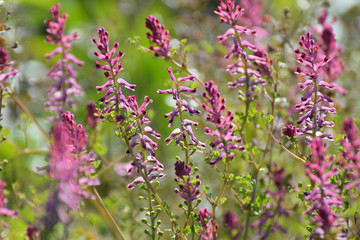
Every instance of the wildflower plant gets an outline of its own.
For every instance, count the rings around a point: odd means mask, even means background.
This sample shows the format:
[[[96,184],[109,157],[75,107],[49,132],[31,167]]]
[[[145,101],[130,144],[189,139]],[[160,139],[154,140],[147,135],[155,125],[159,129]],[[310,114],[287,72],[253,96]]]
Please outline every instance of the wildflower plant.
[[[306,36],[302,35],[299,42],[304,51],[300,51],[299,49],[295,49],[295,53],[297,54],[297,60],[299,64],[303,65],[303,67],[297,67],[295,74],[302,75],[306,77],[305,81],[298,84],[302,91],[306,91],[304,95],[301,99],[301,102],[295,106],[301,115],[297,121],[297,125],[301,126],[298,130],[298,134],[305,135],[307,140],[309,141],[315,137],[320,137],[329,139],[333,139],[332,135],[323,131],[323,127],[333,127],[334,123],[325,119],[328,113],[336,114],[336,110],[333,105],[334,99],[326,95],[322,90],[323,89],[332,91],[334,86],[330,83],[320,80],[320,73],[325,65],[332,60],[325,56],[319,60],[318,54],[319,50],[319,46],[315,44],[315,40],[311,38],[311,33],[307,31]]]
[[[352,16],[351,11],[337,17],[344,31],[336,31],[327,4],[313,3],[308,11],[300,2],[284,10],[281,22],[277,20],[280,9],[285,3],[257,0],[219,0],[216,8],[213,2],[195,1],[190,5],[183,5],[182,1],[166,1],[157,3],[155,12],[151,2],[141,6],[135,1],[128,3],[119,0],[119,8],[113,8],[110,2],[102,3],[92,2],[92,8],[71,8],[73,16],[69,22],[66,13],[60,13],[60,3],[48,7],[52,18],[46,20],[46,41],[55,45],[55,49],[44,56],[55,63],[46,76],[52,81],[45,104],[34,102],[34,95],[45,94],[42,71],[37,71],[44,59],[37,57],[43,49],[33,31],[38,20],[16,22],[24,8],[30,16],[38,5],[30,5],[21,0],[14,3],[0,2],[0,99],[1,103],[0,152],[0,235],[2,239],[138,239],[227,239],[358,239],[360,226],[358,218],[360,177],[359,152],[360,144],[357,119],[344,115],[356,115],[356,101],[349,101],[352,97],[348,81],[355,90],[357,50],[346,20]],[[131,40],[142,52],[135,52],[123,40],[130,26],[133,33],[143,30],[144,36]],[[6,22],[10,13],[5,6],[19,6],[13,11],[16,31],[11,31]],[[85,41],[78,50],[81,61],[71,53],[72,43],[80,37]],[[110,33],[119,30],[119,42],[110,42]],[[145,25],[137,24],[140,12],[146,14]],[[306,32],[300,39],[300,47],[295,49],[298,33]],[[89,58],[88,43],[97,48]],[[76,33],[67,36],[65,29],[76,28]],[[143,52],[150,52],[155,60],[144,56]],[[303,93],[299,101],[296,91],[300,88]],[[10,96],[7,106],[3,105],[5,96]],[[52,114],[45,122],[45,110]],[[94,23],[109,26],[97,28]],[[86,34],[97,36],[91,40]],[[114,11],[117,15],[110,21]]]
[[[51,59],[57,55],[61,56],[53,67],[48,71],[48,77],[55,82],[47,91],[49,98],[45,105],[48,110],[55,115],[47,120],[49,121],[58,120],[61,114],[65,112],[68,109],[72,110],[75,106],[73,97],[82,94],[82,89],[76,80],[77,73],[72,65],[78,66],[82,66],[84,63],[76,58],[74,55],[69,52],[72,46],[71,42],[78,39],[77,32],[70,35],[65,35],[65,25],[67,17],[66,13],[60,14],[60,4],[55,4],[50,10],[53,20],[48,19],[44,20],[48,27],[46,31],[47,31],[46,41],[58,45],[52,52],[45,55],[46,58]]]

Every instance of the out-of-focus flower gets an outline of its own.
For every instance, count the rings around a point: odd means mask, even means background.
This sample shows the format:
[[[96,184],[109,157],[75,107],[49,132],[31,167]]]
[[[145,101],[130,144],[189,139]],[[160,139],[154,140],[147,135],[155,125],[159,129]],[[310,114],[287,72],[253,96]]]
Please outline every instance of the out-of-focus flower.
[[[303,91],[308,90],[301,99],[301,103],[296,105],[295,108],[299,111],[302,116],[296,121],[299,127],[297,132],[301,135],[307,135],[307,140],[309,143],[314,136],[323,138],[332,139],[333,137],[321,130],[325,127],[334,127],[334,122],[325,120],[327,114],[330,113],[336,114],[336,110],[333,106],[333,98],[329,97],[321,91],[326,89],[331,91],[333,89],[333,85],[319,79],[321,70],[330,60],[326,57],[319,59],[318,55],[319,47],[315,43],[314,39],[311,38],[311,34],[309,31],[305,36],[301,36],[299,43],[305,52],[300,51],[299,49],[295,49],[295,53],[297,54],[297,60],[303,67],[297,67],[295,74],[303,75],[308,78],[303,82],[297,84]]]
[[[0,216],[6,216],[14,218],[16,218],[18,211],[11,210],[5,207],[8,202],[7,198],[4,195],[3,190],[6,185],[6,184],[1,178],[0,181]]]
[[[199,141],[195,136],[193,132],[192,127],[198,125],[198,123],[184,118],[183,113],[188,112],[190,116],[194,115],[200,115],[200,111],[192,108],[186,100],[181,98],[180,94],[183,92],[190,94],[196,94],[197,90],[194,88],[189,88],[184,86],[180,86],[180,82],[194,81],[194,76],[184,77],[176,79],[172,71],[171,67],[167,68],[171,78],[175,85],[175,88],[164,90],[158,90],[157,93],[162,94],[171,94],[176,103],[173,109],[170,113],[165,114],[164,116],[169,118],[169,127],[173,125],[174,119],[180,115],[181,115],[181,129],[177,128],[173,130],[171,134],[164,141],[170,143],[175,139],[175,144],[180,144],[182,141],[187,139],[186,136],[188,136],[191,144],[195,146],[205,147],[205,144]]]
[[[93,196],[83,188],[86,186],[93,186],[101,184],[98,179],[91,176],[95,171],[93,165],[94,157],[92,153],[86,153],[87,134],[81,124],[76,125],[73,114],[66,112],[61,115],[63,121],[56,123],[51,132],[53,139],[50,149],[51,157],[49,160],[50,165],[49,170],[50,177],[58,181],[57,189],[51,200],[56,210],[57,217],[64,223],[69,223],[70,218],[68,216],[66,209],[77,210],[80,206],[81,198],[90,198]],[[59,203],[65,204],[66,208],[60,204]]]
[[[26,230],[26,236],[28,240],[36,240],[40,239],[40,233],[38,229],[34,226],[29,225]]]
[[[158,19],[151,15],[150,15],[146,18],[145,27],[149,29],[152,33],[146,33],[147,37],[149,40],[157,45],[157,47],[153,46],[150,46],[149,49],[154,53],[155,57],[170,57],[171,53],[170,44],[171,38],[169,34],[169,31],[164,28],[164,25],[160,24]]]
[[[320,138],[314,138],[310,144],[312,151],[312,161],[306,163],[306,168],[305,172],[309,179],[315,183],[315,187],[313,188],[312,192],[305,196],[305,199],[310,207],[305,213],[310,213],[312,223],[316,225],[316,229],[312,233],[312,237],[318,236],[321,238],[329,238],[334,237],[335,231],[338,231],[343,222],[339,215],[334,212],[333,208],[341,208],[343,205],[342,199],[339,195],[339,185],[331,183],[331,178],[340,173],[339,169],[335,166],[332,166],[334,160],[334,156],[326,156],[326,147]]]
[[[90,127],[94,129],[100,120],[100,113],[96,108],[94,105],[95,104],[93,101],[89,101],[86,106],[87,110],[86,117],[86,124]],[[97,114],[97,116],[94,115]]]
[[[82,93],[81,86],[77,83],[76,78],[77,74],[72,65],[82,66],[84,63],[76,58],[73,54],[69,53],[71,46],[71,42],[79,38],[76,33],[69,35],[65,35],[65,25],[67,14],[59,12],[60,4],[56,3],[50,10],[51,15],[54,21],[46,19],[44,24],[48,24],[46,40],[58,46],[52,52],[45,55],[46,58],[50,59],[59,54],[62,55],[53,67],[52,67],[48,73],[48,77],[55,82],[47,91],[49,98],[45,105],[46,108],[56,116],[47,119],[50,121],[59,120],[61,114],[65,112],[68,105],[71,109],[75,107],[73,97]]]
[[[15,76],[18,74],[17,70],[12,66],[12,62],[10,60],[9,55],[5,47],[0,47],[0,88],[3,88],[4,85],[6,80]]]
[[[180,187],[175,189],[175,193],[177,193],[180,197],[184,198],[187,202],[191,202],[198,198],[200,196],[200,192],[198,189],[201,183],[199,174],[196,174],[195,178],[191,180],[191,167],[184,162],[180,161],[178,161],[174,164],[175,166],[175,172],[176,176],[175,180],[178,184],[179,186]]]
[[[225,98],[222,98],[218,90],[217,86],[213,84],[213,80],[205,83],[205,88],[206,92],[203,93],[203,96],[209,104],[209,106],[204,103],[202,106],[208,114],[206,115],[207,120],[215,124],[216,130],[214,131],[207,127],[205,129],[205,134],[210,135],[216,137],[214,141],[210,143],[211,148],[222,150],[218,157],[210,162],[211,165],[215,164],[224,158],[231,160],[235,157],[234,153],[230,150],[242,150],[246,147],[244,145],[240,145],[241,138],[234,136],[235,128],[232,123],[234,119],[233,113],[226,109],[225,102]],[[225,109],[227,111],[224,117]]]
[[[283,216],[288,217],[291,213],[291,211],[285,209],[283,205],[285,196],[289,191],[284,180],[285,180],[284,172],[284,168],[278,168],[276,162],[274,162],[268,167],[269,171],[269,177],[274,183],[276,187],[275,191],[266,190],[267,194],[271,197],[276,201],[276,205],[269,202],[262,211],[263,213],[260,218],[260,219],[256,221],[251,224],[252,227],[261,227],[257,233],[259,239],[263,240],[268,239],[271,233],[277,230],[286,233],[286,228],[282,227],[279,222],[275,220],[275,216]],[[263,230],[266,229],[266,231]]]
[[[360,146],[360,139],[358,135],[358,130],[355,126],[353,121],[351,118],[347,118],[344,122],[344,130],[346,134],[346,138],[341,141],[341,145],[344,147],[343,158],[340,162],[342,166],[347,172],[347,178],[349,179],[349,183],[346,184],[345,188],[350,189],[355,187],[359,189],[360,187],[360,152],[359,154]]]
[[[242,231],[235,232],[235,230],[237,230],[239,228],[238,223],[239,225],[239,220],[236,215],[232,212],[231,211],[227,211],[224,217],[224,224],[228,229],[228,235],[231,237],[229,238],[234,240],[238,238]],[[234,235],[234,231],[235,233]]]
[[[198,234],[199,234],[201,239],[204,240],[212,240],[214,239],[213,236],[214,231],[213,230],[213,220],[210,216],[210,215],[209,211],[205,208],[206,209],[200,209],[198,212],[198,219],[201,224],[202,228],[202,230],[199,230]],[[216,224],[214,229],[215,229],[215,235],[217,236],[218,225]]]
[[[336,42],[335,34],[333,29],[333,25],[337,19],[334,19],[328,22],[328,13],[324,8],[320,14],[322,15],[318,18],[318,22],[321,24],[320,28],[313,27],[314,31],[320,36],[317,40],[317,43],[319,47],[319,51],[320,59],[322,55],[323,56],[327,56],[330,60],[323,68],[320,74],[329,84],[333,84],[333,89],[343,95],[347,93],[347,90],[341,87],[336,81],[339,77],[343,71],[345,67],[342,59],[340,55],[342,51],[342,46]]]
[[[241,75],[236,81],[227,83],[230,88],[245,87],[245,95],[246,101],[253,101],[255,93],[253,92],[257,86],[266,84],[266,80],[262,76],[271,76],[270,68],[272,64],[272,60],[269,60],[266,52],[255,45],[244,39],[241,35],[255,35],[256,31],[243,26],[237,25],[239,18],[243,15],[244,9],[239,6],[241,5],[235,5],[235,0],[225,0],[225,2],[219,0],[220,5],[215,12],[220,18],[221,22],[231,25],[232,27],[227,30],[223,35],[218,36],[219,42],[226,46],[229,46],[229,51],[225,56],[226,59],[234,58],[236,62],[227,66],[226,70],[232,75],[240,74]],[[228,39],[230,39],[231,44],[229,45]]]
[[[296,135],[296,127],[294,125],[290,124],[289,124],[283,128],[283,133],[284,135],[289,137],[290,138],[295,137]]]

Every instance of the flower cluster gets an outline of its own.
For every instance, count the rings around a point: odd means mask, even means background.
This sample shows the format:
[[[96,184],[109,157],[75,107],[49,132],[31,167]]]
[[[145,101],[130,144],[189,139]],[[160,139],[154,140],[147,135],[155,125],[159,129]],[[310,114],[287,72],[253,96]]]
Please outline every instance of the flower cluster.
[[[171,53],[170,44],[171,38],[169,34],[169,31],[164,28],[164,25],[160,24],[158,19],[151,15],[146,18],[145,27],[149,29],[152,33],[146,33],[147,37],[149,40],[157,45],[157,47],[151,46],[149,47],[150,51],[152,51],[156,57],[170,57]]]
[[[6,80],[15,76],[18,74],[17,70],[13,67],[9,57],[8,51],[4,47],[0,47],[0,88],[4,88],[3,87],[5,84]]]
[[[241,230],[236,233],[235,231],[239,228],[238,226],[239,222],[239,220],[236,216],[235,214],[230,211],[229,211],[225,214],[224,219],[224,225],[229,228],[228,233],[231,239],[237,239],[239,236],[241,232]],[[235,235],[234,233],[235,232]]]
[[[196,174],[195,178],[192,181],[191,176],[191,167],[184,162],[180,161],[178,161],[174,164],[175,166],[175,172],[176,176],[175,180],[178,184],[179,186],[180,187],[175,189],[175,193],[176,193],[181,197],[185,199],[189,203],[193,201],[199,197],[200,196],[200,192],[198,189],[201,183],[199,174]]]
[[[340,163],[347,172],[347,178],[352,180],[346,185],[346,189],[350,189],[355,187],[358,188],[360,187],[360,152],[359,154],[360,146],[360,139],[358,136],[358,129],[356,128],[352,119],[350,117],[344,121],[344,130],[346,134],[346,138],[341,141],[341,145],[343,146],[344,150],[343,155],[344,159]]]
[[[94,160],[94,157],[92,153],[86,153],[87,134],[81,124],[76,125],[73,114],[66,112],[61,115],[62,121],[56,124],[53,128],[51,133],[53,138],[53,141],[50,147],[51,158],[49,160],[49,171],[50,177],[58,181],[56,193],[51,197],[48,206],[53,205],[56,209],[57,218],[64,223],[69,223],[70,219],[67,213],[67,210],[62,206],[58,204],[61,203],[71,210],[75,210],[79,208],[82,198],[88,198],[93,197],[84,188],[83,186],[93,186],[101,184],[98,179],[92,176],[95,171],[93,164]]]
[[[134,91],[136,85],[130,84],[122,78],[114,79],[123,69],[120,60],[124,54],[120,50],[116,51],[119,45],[116,41],[110,51],[108,33],[104,28],[98,29],[99,40],[93,39],[93,41],[97,46],[101,53],[95,51],[94,54],[101,60],[105,61],[107,64],[103,66],[100,62],[96,62],[96,67],[105,71],[104,75],[109,79],[103,86],[97,86],[98,93],[105,90],[104,96],[98,100],[106,105],[103,110],[103,114],[111,114],[110,119],[118,123],[119,125],[120,134],[128,144],[127,154],[131,155],[132,159],[131,165],[127,170],[128,174],[140,173],[145,169],[145,175],[150,182],[155,179],[162,178],[165,174],[156,172],[163,170],[163,166],[156,158],[157,143],[152,140],[148,135],[160,140],[160,134],[154,131],[151,127],[147,126],[150,122],[147,116],[147,112],[146,107],[153,101],[147,96],[144,97],[144,102],[139,106],[134,95],[126,97],[122,92],[121,86]],[[132,190],[137,184],[145,182],[142,174],[127,186]],[[136,146],[141,145],[141,150],[137,152]],[[151,163],[153,166],[146,166]],[[147,151],[148,156],[144,155]],[[115,112],[115,116],[111,115]]]
[[[136,173],[138,174],[145,169],[145,175],[150,183],[155,179],[159,179],[165,177],[165,173],[160,173],[157,171],[162,171],[164,167],[156,158],[155,150],[157,149],[157,143],[152,140],[149,136],[154,137],[152,138],[160,139],[160,134],[156,132],[149,126],[146,125],[150,123],[146,115],[146,108],[148,104],[152,102],[147,96],[144,99],[144,103],[140,106],[138,106],[135,96],[128,97],[128,99],[130,104],[132,117],[138,120],[134,122],[130,121],[129,123],[124,122],[124,129],[127,133],[126,132],[127,137],[130,142],[129,147],[126,152],[128,154],[132,156],[133,160],[131,163],[131,167],[127,169],[129,175]],[[128,186],[129,189],[133,189],[137,184],[145,182],[143,176],[139,176],[132,182]],[[136,146],[141,145],[141,149],[137,153]],[[146,151],[148,154],[147,158],[145,155]],[[148,164],[152,164],[152,166],[148,166]]]
[[[170,143],[175,139],[175,144],[182,144],[181,141],[186,141],[186,136],[189,136],[190,141],[191,145],[205,147],[205,144],[199,141],[194,135],[192,128],[193,127],[198,125],[198,122],[196,122],[183,118],[183,112],[189,112],[190,116],[195,115],[200,115],[200,111],[195,109],[191,107],[189,103],[184,99],[181,100],[180,95],[183,92],[191,94],[196,94],[197,90],[195,88],[191,88],[183,86],[179,86],[181,82],[194,81],[194,76],[184,77],[176,79],[172,72],[172,68],[169,66],[168,70],[171,80],[175,83],[175,88],[164,90],[158,90],[157,93],[162,94],[168,94],[172,95],[176,103],[172,111],[172,112],[165,114],[164,116],[169,118],[169,127],[173,125],[175,117],[179,117],[181,122],[181,129],[175,128],[169,136],[164,141]]]
[[[327,11],[323,8],[321,15],[318,19],[318,21],[321,25],[321,28],[314,28],[314,30],[320,37],[317,41],[319,48],[319,52],[320,56],[327,56],[330,60],[323,68],[320,74],[327,82],[333,84],[333,89],[341,94],[346,94],[347,90],[343,88],[338,84],[336,82],[340,75],[343,71],[345,67],[342,59],[340,55],[342,51],[342,46],[336,42],[335,34],[334,33],[333,26],[335,19],[329,22],[327,21],[328,15]]]
[[[283,133],[284,135],[289,137],[290,138],[295,137],[296,135],[296,126],[292,125],[293,124],[289,124],[283,128]]]
[[[231,150],[242,150],[246,147],[244,145],[240,145],[241,138],[234,136],[235,128],[232,123],[234,119],[233,113],[228,110],[227,109],[224,117],[225,108],[225,98],[221,97],[219,92],[217,86],[213,84],[213,80],[205,83],[205,88],[206,92],[203,93],[203,96],[210,105],[210,107],[204,103],[202,106],[208,113],[206,117],[208,122],[209,121],[216,125],[216,131],[210,130],[207,126],[205,129],[205,134],[213,136],[217,138],[209,144],[212,148],[222,150],[218,157],[210,162],[211,165],[215,164],[225,158],[232,160],[235,155]]]
[[[117,115],[118,113],[119,107],[128,110],[130,110],[129,104],[126,98],[123,94],[120,86],[122,86],[133,91],[135,90],[135,85],[129,83],[121,78],[115,79],[122,69],[123,71],[122,65],[120,61],[124,54],[119,50],[117,50],[119,43],[115,42],[111,50],[110,51],[109,43],[108,32],[103,28],[98,29],[99,41],[94,38],[92,40],[97,46],[100,51],[100,53],[95,50],[94,55],[96,56],[101,60],[107,62],[104,65],[97,61],[95,64],[98,69],[104,70],[104,75],[109,79],[106,83],[101,86],[96,87],[98,92],[105,91],[104,96],[98,100],[103,103],[107,106],[103,109],[103,114],[110,113],[117,109]]]
[[[268,203],[265,207],[264,212],[261,216],[259,220],[256,221],[251,224],[252,227],[259,227],[261,228],[258,233],[258,236],[262,236],[259,239],[263,240],[268,239],[269,235],[274,231],[278,230],[284,233],[287,232],[285,228],[281,226],[279,222],[275,220],[275,216],[280,217],[278,216],[283,216],[288,217],[291,213],[290,211],[285,209],[283,205],[285,196],[289,191],[285,183],[284,168],[278,168],[276,162],[274,162],[268,167],[269,171],[269,176],[271,180],[276,185],[276,190],[274,191],[267,190],[267,194],[271,197],[276,201],[276,207],[273,203]]]
[[[86,116],[86,124],[90,127],[94,129],[100,120],[100,113],[94,105],[95,103],[92,101],[91,101],[86,104],[87,111]],[[95,115],[96,113],[96,117]]]
[[[334,156],[326,156],[326,147],[320,138],[314,138],[310,144],[312,151],[312,161],[306,163],[306,168],[305,172],[309,179],[316,184],[311,193],[306,194],[305,199],[310,207],[305,213],[311,213],[311,222],[316,225],[316,229],[312,232],[312,237],[316,236],[328,238],[334,234],[332,229],[339,229],[341,224],[341,220],[339,216],[332,208],[341,208],[343,204],[341,196],[338,195],[339,193],[338,185],[332,183],[330,179],[340,172],[336,166],[332,166],[334,160]]]
[[[239,21],[240,22],[244,25],[249,27],[253,27],[257,28],[261,26],[263,22],[263,17],[262,17],[264,10],[264,1],[260,0],[241,0],[240,3],[243,8],[247,10],[242,14],[244,15],[240,16]]]
[[[319,80],[321,70],[330,60],[326,57],[319,59],[318,55],[319,47],[315,43],[314,39],[311,38],[311,34],[309,31],[306,36],[301,36],[299,43],[305,52],[300,51],[299,49],[295,49],[295,53],[297,54],[297,60],[304,68],[297,67],[295,74],[299,74],[308,78],[305,81],[297,84],[303,91],[308,90],[301,99],[301,103],[296,105],[295,108],[299,111],[302,116],[297,120],[297,124],[300,126],[297,132],[302,135],[306,134],[309,143],[314,136],[323,138],[332,139],[331,135],[321,131],[323,127],[333,127],[334,123],[331,121],[326,121],[325,118],[328,113],[336,113],[336,110],[333,106],[333,98],[329,97],[321,91],[326,89],[331,91],[334,86],[324,81]]]
[[[214,238],[214,234],[217,236],[218,227],[217,223],[213,228],[213,220],[210,216],[210,215],[209,211],[205,208],[206,209],[200,209],[198,212],[198,219],[201,224],[202,228],[202,232],[200,229],[198,233],[200,235],[200,239],[205,240],[213,240]],[[212,229],[215,229],[215,234],[214,231],[214,230]]]
[[[16,217],[18,213],[17,211],[11,210],[6,208],[6,205],[8,201],[7,198],[5,198],[3,191],[3,190],[6,185],[6,184],[1,178],[0,181],[0,216],[8,216],[13,218],[17,218]]]
[[[82,66],[84,63],[76,58],[73,54],[69,53],[71,46],[71,42],[79,38],[76,33],[69,35],[65,35],[65,25],[67,14],[59,12],[60,4],[56,3],[50,10],[51,15],[54,21],[46,19],[44,24],[48,24],[46,40],[58,46],[52,52],[45,55],[46,58],[50,59],[59,54],[62,56],[51,69],[48,73],[48,77],[56,82],[47,90],[49,98],[45,105],[48,110],[57,116],[47,119],[50,121],[59,119],[61,114],[65,112],[67,107],[74,108],[74,103],[73,96],[82,94],[81,86],[77,83],[76,78],[77,74],[73,67],[72,63],[77,66]]]
[[[221,22],[231,25],[232,27],[227,30],[223,35],[218,36],[218,40],[225,46],[229,46],[228,38],[230,38],[232,42],[229,51],[225,56],[226,59],[235,58],[236,62],[227,66],[227,71],[232,75],[240,74],[241,75],[236,81],[227,83],[230,88],[245,87],[245,96],[248,102],[254,100],[254,94],[252,92],[257,86],[266,84],[266,81],[262,75],[271,76],[270,68],[272,64],[272,60],[269,60],[265,51],[241,37],[242,34],[249,35],[255,35],[256,31],[236,24],[243,13],[244,9],[237,5],[235,7],[235,0],[226,0],[225,3],[223,1],[219,0],[220,5],[214,13],[219,14]],[[253,54],[247,54],[248,49]]]

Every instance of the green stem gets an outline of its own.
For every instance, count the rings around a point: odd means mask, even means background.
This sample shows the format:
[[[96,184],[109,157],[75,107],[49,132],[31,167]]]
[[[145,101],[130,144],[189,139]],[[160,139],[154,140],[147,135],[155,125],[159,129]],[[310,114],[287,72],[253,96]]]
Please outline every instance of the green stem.
[[[150,183],[144,172],[142,171],[138,162],[134,154],[130,145],[129,138],[128,140],[127,132],[123,130],[122,126],[118,123],[118,126],[120,130],[124,135],[124,137],[123,138],[126,144],[130,154],[137,168],[138,169],[141,176],[145,182],[145,184],[148,190],[150,190],[154,196],[160,207],[169,220],[171,224],[174,234],[176,234],[176,227],[177,225],[174,219],[172,218],[171,217],[167,211],[164,206],[164,204],[160,197],[154,188]],[[180,238],[185,239],[185,237],[181,234]]]
[[[255,185],[254,185],[250,203],[247,210],[248,211],[246,217],[245,229],[244,231],[243,240],[246,240],[247,238],[250,223],[250,219],[252,210],[252,205],[254,204],[256,196],[256,192],[257,190],[259,170],[255,168],[254,167],[255,174],[254,172],[253,180],[255,180]]]
[[[205,88],[205,85],[203,81],[201,80],[196,76],[188,69],[186,64],[185,63],[181,64],[180,64],[173,59],[171,57],[169,61],[178,68],[183,70],[190,75],[193,75],[194,76],[196,81],[203,87]]]
[[[95,187],[92,187],[92,190],[95,195],[97,200],[100,204],[104,211],[105,211],[107,219],[112,223],[116,231],[122,240],[125,240],[125,238],[122,233],[120,229],[116,223],[116,222],[108,210],[103,202],[102,198],[101,197],[98,193]]]
[[[264,124],[268,131],[270,135],[276,143],[278,143],[283,149],[284,150],[288,153],[293,157],[296,159],[300,160],[301,162],[306,163],[306,159],[300,157],[293,153],[288,149],[278,140],[276,138],[272,133],[266,124],[264,120],[265,119],[262,119]]]
[[[22,102],[18,97],[13,94],[11,94],[11,96],[13,100],[18,106],[31,120],[37,127],[38,128],[45,139],[46,141],[50,143],[50,138],[47,132],[44,130],[36,119]]]
[[[212,225],[213,235],[213,239],[216,240],[216,228],[215,230],[216,222],[216,208],[224,192],[228,181],[229,173],[231,162],[230,160],[227,160],[225,174],[225,178],[222,184],[221,189],[215,201],[212,205],[213,219]]]

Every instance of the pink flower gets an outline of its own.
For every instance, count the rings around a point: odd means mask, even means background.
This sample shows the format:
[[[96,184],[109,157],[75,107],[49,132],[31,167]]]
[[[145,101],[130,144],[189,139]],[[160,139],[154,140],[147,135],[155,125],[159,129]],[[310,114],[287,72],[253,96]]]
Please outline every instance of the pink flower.
[[[213,240],[213,220],[210,216],[210,215],[209,211],[205,208],[206,209],[200,209],[198,212],[198,220],[201,224],[202,230],[199,230],[198,233],[199,234],[201,239],[204,240]],[[215,228],[215,235],[217,236],[218,225],[216,224],[214,230]]]
[[[187,202],[191,202],[198,198],[200,196],[200,192],[198,189],[201,183],[200,179],[199,181],[200,175],[196,173],[195,179],[195,183],[192,181],[191,176],[191,168],[190,166],[185,164],[185,162],[179,161],[178,161],[174,164],[175,166],[175,172],[177,177],[175,179],[179,186],[179,188],[175,188],[175,193],[177,193],[180,197],[184,198]]]
[[[320,90],[325,89],[332,91],[333,85],[319,79],[321,70],[330,60],[326,57],[319,59],[318,54],[319,50],[319,46],[316,45],[314,39],[311,38],[311,34],[309,31],[305,36],[301,36],[299,44],[300,44],[304,51],[300,51],[299,49],[295,49],[295,53],[297,54],[298,63],[302,65],[302,67],[297,67],[295,74],[303,75],[308,78],[303,82],[297,84],[304,91],[308,90],[301,99],[301,102],[294,107],[299,111],[302,116],[297,120],[297,124],[299,124],[299,128],[297,132],[301,135],[307,135],[307,141],[310,142],[313,137],[316,136],[323,138],[332,139],[332,136],[322,131],[324,127],[334,127],[334,122],[325,120],[328,113],[336,114],[336,110],[333,106],[333,98],[329,97]]]
[[[8,202],[7,198],[5,198],[3,191],[3,190],[6,185],[6,184],[1,178],[0,180],[0,216],[6,216],[14,218],[16,218],[18,211],[11,210],[5,207]]]
[[[311,222],[316,225],[316,229],[313,231],[312,236],[318,236],[321,238],[327,238],[333,235],[332,229],[339,229],[339,227],[342,223],[342,219],[340,217],[332,208],[342,207],[343,204],[341,196],[339,196],[339,190],[338,185],[332,183],[331,178],[340,173],[340,172],[336,166],[332,166],[334,161],[333,156],[326,156],[326,147],[320,138],[314,138],[310,144],[312,151],[312,161],[306,163],[306,168],[305,172],[309,179],[315,183],[315,186],[310,193],[305,196],[305,199],[310,207],[304,213],[311,213]]]
[[[215,140],[209,144],[212,148],[222,150],[222,151],[218,157],[210,162],[211,165],[215,164],[221,160],[225,157],[230,160],[234,158],[234,154],[231,150],[235,151],[238,150],[242,150],[246,147],[244,145],[240,145],[241,138],[234,136],[235,128],[232,123],[234,119],[233,113],[226,109],[225,104],[225,98],[221,97],[216,85],[213,84],[213,80],[205,83],[205,88],[206,92],[203,93],[203,96],[210,105],[202,104],[202,106],[208,114],[206,115],[207,120],[215,124],[217,130],[211,130],[207,126],[205,129],[205,134],[214,136]]]
[[[56,3],[50,10],[51,15],[54,21],[46,19],[44,23],[48,25],[47,32],[46,41],[58,45],[52,52],[45,55],[46,58],[50,59],[59,54],[62,56],[50,70],[48,73],[49,78],[55,82],[47,91],[49,98],[45,105],[48,110],[56,115],[56,116],[49,118],[48,121],[51,121],[60,119],[60,114],[64,113],[67,107],[74,108],[75,106],[73,97],[82,93],[81,86],[77,83],[76,78],[77,74],[72,65],[81,66],[85,64],[69,52],[71,48],[71,42],[78,39],[76,32],[71,35],[65,35],[64,31],[67,14],[59,12],[60,4]]]
[[[169,127],[173,126],[174,121],[176,117],[185,112],[188,112],[190,116],[194,115],[200,115],[200,111],[190,106],[188,102],[184,99],[181,100],[181,96],[183,92],[190,94],[197,94],[197,90],[195,88],[191,88],[185,87],[180,85],[180,83],[188,81],[194,81],[194,76],[183,77],[176,79],[172,72],[172,68],[169,66],[168,70],[171,80],[175,83],[175,88],[164,90],[158,90],[157,93],[162,94],[168,94],[172,96],[176,103],[172,111],[164,115],[165,117],[169,118]],[[199,141],[195,136],[191,127],[199,125],[197,124],[199,123],[191,121],[187,119],[182,119],[181,125],[181,129],[177,128],[173,130],[171,134],[164,140],[170,144],[175,138],[175,144],[180,144],[182,140],[186,140],[188,135],[189,140],[192,145],[201,147],[205,147],[205,144]]]
[[[61,114],[62,121],[56,124],[53,128],[51,133],[53,137],[53,141],[50,148],[51,157],[49,161],[49,171],[50,177],[58,181],[57,189],[55,195],[51,198],[56,209],[57,216],[63,223],[68,223],[69,219],[68,215],[62,206],[57,203],[60,202],[66,206],[69,210],[77,210],[80,206],[81,198],[90,198],[93,196],[85,190],[83,186],[93,186],[101,184],[98,179],[92,176],[95,171],[93,165],[94,157],[92,153],[87,153],[86,151],[87,135],[82,125],[78,123],[78,126],[74,120],[74,115],[69,112]]]
[[[171,54],[170,45],[171,38],[169,34],[169,31],[164,28],[164,25],[160,24],[158,19],[151,15],[150,15],[146,18],[145,27],[147,28],[152,32],[150,33],[146,33],[147,37],[149,40],[157,45],[157,47],[151,46],[149,48],[155,55],[155,57],[170,57]]]

